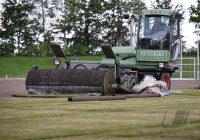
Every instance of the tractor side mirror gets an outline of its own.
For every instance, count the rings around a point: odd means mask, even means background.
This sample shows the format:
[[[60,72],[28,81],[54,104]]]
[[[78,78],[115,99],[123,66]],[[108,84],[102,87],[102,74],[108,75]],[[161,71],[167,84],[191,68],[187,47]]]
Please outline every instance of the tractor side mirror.
[[[115,59],[115,55],[110,45],[108,44],[104,44],[102,45],[101,46],[102,50],[106,58],[108,58]]]
[[[50,47],[52,50],[56,58],[54,61],[54,63],[57,69],[60,65],[60,59],[56,59],[59,57],[63,57],[65,60],[66,68],[69,68],[70,66],[70,60],[67,60],[66,55],[65,57],[64,53],[61,48],[60,45],[54,43],[50,45]]]
[[[60,46],[60,45],[54,43],[50,45],[50,47],[52,50],[56,58],[57,57],[62,57],[66,58]]]

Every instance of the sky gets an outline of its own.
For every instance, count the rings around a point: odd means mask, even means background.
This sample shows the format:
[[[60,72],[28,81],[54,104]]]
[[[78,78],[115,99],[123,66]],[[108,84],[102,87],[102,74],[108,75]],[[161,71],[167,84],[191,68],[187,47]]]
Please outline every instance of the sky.
[[[195,28],[195,24],[193,23],[189,23],[189,12],[188,8],[192,5],[197,5],[197,0],[171,0],[173,1],[173,5],[182,4],[185,11],[185,20],[184,20],[182,25],[181,28],[182,28],[181,33],[184,37],[183,38],[184,41],[186,41],[186,47],[188,48],[195,47],[196,49],[197,45],[195,43],[195,42],[197,39],[197,37],[195,33],[194,35]],[[152,0],[143,0],[147,5],[148,8],[151,8],[151,1],[154,1]],[[1,4],[4,0],[0,0],[0,9],[2,9]]]

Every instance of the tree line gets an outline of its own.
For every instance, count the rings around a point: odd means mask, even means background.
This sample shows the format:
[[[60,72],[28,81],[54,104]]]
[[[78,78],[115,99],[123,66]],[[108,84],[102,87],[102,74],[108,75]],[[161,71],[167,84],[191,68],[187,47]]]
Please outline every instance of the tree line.
[[[27,56],[44,56],[51,55],[51,51],[49,48],[49,43],[54,42],[61,44],[67,55],[83,55],[94,54],[98,47],[103,43],[108,43],[112,45],[129,45],[130,36],[129,31],[129,20],[124,20],[122,15],[127,14],[137,16],[141,13],[142,10],[146,9],[146,4],[141,0],[76,0],[7,0],[2,3],[0,27],[0,56],[26,55]],[[152,0],[152,8],[165,8],[169,9],[173,7],[171,0]],[[197,8],[193,6],[192,8]]]

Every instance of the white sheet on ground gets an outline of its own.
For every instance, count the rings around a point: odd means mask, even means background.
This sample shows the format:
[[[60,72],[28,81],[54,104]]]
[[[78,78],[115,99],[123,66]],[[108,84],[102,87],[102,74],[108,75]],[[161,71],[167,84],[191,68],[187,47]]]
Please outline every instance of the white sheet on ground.
[[[154,93],[161,94],[161,96],[165,96],[169,95],[169,91],[166,87],[166,83],[163,81],[158,81],[151,75],[146,75],[143,80],[144,81],[142,81],[134,86],[132,89],[132,93],[135,94],[139,94],[143,92],[145,89],[145,91],[148,90],[150,94],[151,93]]]

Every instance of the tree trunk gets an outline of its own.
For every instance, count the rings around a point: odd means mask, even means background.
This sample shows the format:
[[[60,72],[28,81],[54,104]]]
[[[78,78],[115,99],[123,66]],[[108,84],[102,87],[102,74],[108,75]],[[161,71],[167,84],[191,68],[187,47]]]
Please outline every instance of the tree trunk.
[[[46,39],[46,35],[45,24],[45,17],[44,4],[44,0],[42,0],[42,19],[43,17],[42,22],[42,24],[43,28],[42,26],[44,35],[44,41]]]

